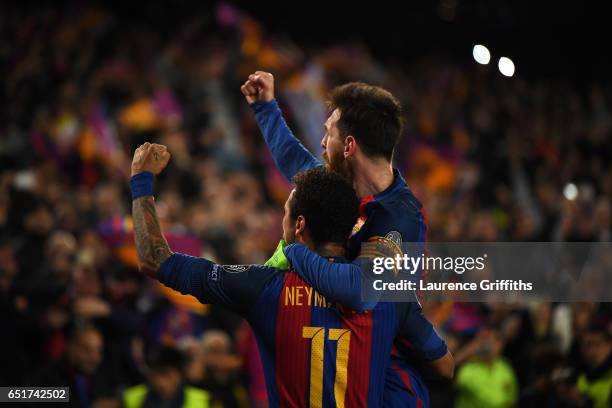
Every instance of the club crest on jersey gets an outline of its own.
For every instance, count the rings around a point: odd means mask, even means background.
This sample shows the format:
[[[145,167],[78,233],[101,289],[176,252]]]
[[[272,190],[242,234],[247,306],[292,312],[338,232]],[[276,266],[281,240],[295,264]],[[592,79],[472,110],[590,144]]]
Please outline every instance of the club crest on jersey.
[[[225,272],[230,273],[241,273],[246,271],[252,266],[250,265],[223,265],[223,268]]]
[[[401,247],[402,239],[402,238],[401,234],[397,231],[391,231],[385,235],[385,238],[393,242],[397,245]]]

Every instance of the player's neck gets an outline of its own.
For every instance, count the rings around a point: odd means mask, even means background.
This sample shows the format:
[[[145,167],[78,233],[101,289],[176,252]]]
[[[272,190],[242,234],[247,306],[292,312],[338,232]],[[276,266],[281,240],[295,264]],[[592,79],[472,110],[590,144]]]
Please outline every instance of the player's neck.
[[[351,169],[353,186],[359,197],[363,197],[377,194],[387,189],[394,181],[393,169],[390,162],[383,160],[371,160],[362,158],[359,160],[355,160]]]
[[[323,257],[345,257],[345,249],[344,245],[337,243],[327,243],[314,249],[316,253]]]

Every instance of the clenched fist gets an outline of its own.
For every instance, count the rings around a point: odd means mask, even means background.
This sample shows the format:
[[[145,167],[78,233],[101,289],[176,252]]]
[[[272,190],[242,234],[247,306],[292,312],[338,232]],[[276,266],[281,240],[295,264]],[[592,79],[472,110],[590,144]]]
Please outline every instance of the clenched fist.
[[[157,175],[165,168],[169,161],[171,154],[167,151],[167,147],[163,145],[153,143],[153,144],[147,142],[137,148],[135,151],[131,167],[131,177],[139,173],[147,171]]]
[[[250,104],[260,101],[268,102],[274,99],[274,78],[272,74],[261,71],[257,71],[253,74],[249,75],[248,79],[241,87],[241,91],[245,97],[246,101]]]

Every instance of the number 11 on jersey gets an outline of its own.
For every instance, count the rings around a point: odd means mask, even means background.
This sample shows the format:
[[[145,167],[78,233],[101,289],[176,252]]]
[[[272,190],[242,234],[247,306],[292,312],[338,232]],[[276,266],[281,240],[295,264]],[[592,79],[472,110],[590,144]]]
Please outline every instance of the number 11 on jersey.
[[[310,397],[310,408],[321,408],[323,405],[323,383],[324,363],[325,327],[320,327],[304,326],[302,332],[302,338],[311,339]],[[332,341],[337,341],[336,365],[336,373],[334,385],[334,394],[336,406],[340,408],[344,408],[344,404],[347,382],[347,372],[350,342],[350,331],[346,329],[341,329],[331,328],[329,331],[328,339]]]

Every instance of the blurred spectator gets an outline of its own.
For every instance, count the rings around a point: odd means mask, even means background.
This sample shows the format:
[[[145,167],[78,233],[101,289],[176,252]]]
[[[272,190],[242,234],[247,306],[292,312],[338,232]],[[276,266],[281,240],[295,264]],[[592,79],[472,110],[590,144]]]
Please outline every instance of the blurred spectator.
[[[238,375],[242,362],[239,357],[231,353],[231,339],[226,333],[220,330],[209,330],[202,337],[198,345],[201,349],[201,360],[197,372],[192,376],[191,381],[200,387],[209,391],[211,398],[211,407],[218,408],[222,407],[231,408],[246,407],[250,406],[247,393]]]
[[[610,407],[612,403],[612,337],[608,329],[604,327],[596,326],[589,329],[582,337],[582,342],[583,368],[578,377],[577,387],[580,391],[591,399],[595,408],[599,408]]]
[[[104,342],[100,331],[93,326],[85,323],[76,325],[68,336],[66,351],[58,361],[40,370],[30,381],[30,385],[39,386],[70,387],[70,404],[75,407],[104,406],[112,404],[115,390],[112,378],[102,367],[104,348]]]
[[[41,334],[35,319],[28,307],[28,298],[22,294],[16,292],[14,284],[16,278],[19,274],[19,266],[14,252],[9,242],[0,241],[0,314],[2,318],[4,330],[12,335],[0,336],[0,350],[5,351],[0,354],[0,384],[23,384],[31,373],[29,370],[36,366],[40,367],[40,355],[33,352],[39,344]]]
[[[148,360],[147,383],[133,386],[123,392],[123,404],[124,408],[156,407],[160,408],[167,407],[187,408],[204,407],[209,407],[209,394],[203,390],[185,384],[185,357],[179,350],[169,347],[162,347],[152,351]]]
[[[485,329],[479,333],[475,343],[474,352],[474,357],[467,362],[458,370],[455,383],[457,390],[457,397],[454,406],[458,408],[501,407],[512,407],[518,402],[518,385],[516,377],[511,365],[501,357],[503,346],[503,341],[494,329]]]

